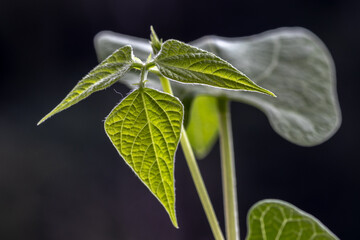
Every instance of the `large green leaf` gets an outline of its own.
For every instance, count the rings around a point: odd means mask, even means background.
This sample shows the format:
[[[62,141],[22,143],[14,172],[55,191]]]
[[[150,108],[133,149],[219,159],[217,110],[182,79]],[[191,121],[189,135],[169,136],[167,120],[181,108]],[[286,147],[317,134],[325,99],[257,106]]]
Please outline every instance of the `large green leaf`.
[[[141,88],[134,91],[120,102],[121,103],[115,107],[106,119],[105,124],[105,130],[111,141],[124,160],[166,209],[174,226],[178,227],[175,211],[174,170],[174,156],[179,142],[183,119],[183,106],[178,99],[170,95],[148,88]]]
[[[207,36],[190,43],[193,45],[212,52],[231,63],[235,67],[240,69],[256,83],[276,93],[277,98],[271,98],[262,94],[257,94],[241,91],[233,91],[196,85],[190,86],[172,82],[175,95],[181,98],[190,94],[205,94],[215,96],[226,96],[233,100],[253,105],[263,111],[267,116],[271,125],[276,132],[289,141],[302,146],[312,146],[324,142],[336,132],[341,122],[341,115],[337,99],[335,70],[332,58],[325,46],[314,34],[303,28],[281,28],[249,37],[239,38],[228,38],[213,36]],[[99,34],[97,40],[97,54],[105,56],[115,49],[130,41],[135,38],[129,36],[108,32]],[[146,57],[151,50],[148,40],[136,38],[134,42],[134,51]],[[148,87],[161,89],[161,85],[154,75],[149,75]],[[129,74],[122,82],[130,87],[138,80]]]
[[[124,46],[116,51],[97,66],[84,77],[71,91],[60,104],[55,107],[52,111],[39,121],[38,125],[40,124],[50,117],[59,112],[66,109],[84,99],[94,92],[102,90],[110,86],[116,82],[130,69],[133,62],[133,58],[132,47],[128,46]]]
[[[154,60],[162,75],[174,80],[184,83],[203,84],[227,89],[253,91],[264,93],[273,96],[275,95],[267,90],[262,88],[255,84],[244,74],[222,59],[211,53],[176,40],[168,40],[163,43],[161,50]]]
[[[217,101],[215,97],[203,95],[199,95],[192,101],[189,115],[189,122],[187,128],[187,135],[197,158],[200,159],[204,158],[209,152],[212,148],[218,136],[218,128]]]
[[[248,229],[247,240],[323,240],[337,240],[338,238],[319,221],[314,217],[308,214],[288,203],[277,200],[265,200],[255,204],[250,210],[248,214]]]

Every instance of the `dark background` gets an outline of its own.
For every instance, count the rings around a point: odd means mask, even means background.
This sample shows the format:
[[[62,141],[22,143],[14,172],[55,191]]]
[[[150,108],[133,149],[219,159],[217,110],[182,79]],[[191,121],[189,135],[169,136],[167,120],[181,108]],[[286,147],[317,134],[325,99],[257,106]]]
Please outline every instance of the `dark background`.
[[[359,165],[359,117],[358,95],[359,83],[360,1],[337,0],[277,1],[213,1],[167,0],[157,1],[135,0],[128,1],[102,0],[44,0],[28,1],[0,0],[0,239],[92,240],[135,239],[213,239],[181,151],[177,152],[176,169],[177,212],[180,229],[174,229],[164,209],[121,159],[104,133],[102,121],[122,96],[114,91],[126,94],[129,89],[119,84],[95,95],[37,127],[38,120],[51,110],[97,62],[93,44],[93,35],[102,30],[110,30],[148,39],[150,25],[154,25],[157,32],[163,39],[174,38],[187,42],[208,34],[232,37],[250,35],[282,26],[300,26],[310,29],[324,41],[334,58],[337,69],[339,99],[343,116],[343,124],[333,138],[318,147],[305,148],[294,145],[281,138],[271,128],[264,114],[252,107],[238,103],[232,103],[241,232],[243,238],[246,232],[246,214],[251,205],[264,198],[277,198],[290,202],[318,218],[342,239],[357,239],[360,222]],[[223,217],[218,144],[209,157],[199,163],[219,220],[223,227]]]

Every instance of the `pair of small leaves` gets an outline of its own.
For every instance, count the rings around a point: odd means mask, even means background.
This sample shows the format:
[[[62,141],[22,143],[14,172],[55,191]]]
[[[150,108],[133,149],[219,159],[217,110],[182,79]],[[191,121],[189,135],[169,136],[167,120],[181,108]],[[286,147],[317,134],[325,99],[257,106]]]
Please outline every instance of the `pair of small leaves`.
[[[129,95],[110,113],[105,122],[105,130],[114,146],[130,167],[157,198],[166,209],[175,228],[177,224],[175,210],[174,165],[174,157],[179,141],[183,118],[183,106],[177,98],[148,88],[141,87]],[[151,63],[156,65],[162,75],[183,83],[202,84],[210,86],[237,90],[256,91],[274,96],[271,92],[258,86],[249,79],[245,75],[225,61],[211,53],[175,40],[169,40],[162,44],[159,52]],[[131,46],[124,46],[117,50],[96,67],[86,76],[82,79],[60,104],[42,119],[39,124],[55,114],[75,104],[84,99],[94,92],[105,89],[119,80],[130,69],[140,63],[134,58]]]
[[[199,84],[228,89],[237,90],[253,91],[275,96],[273,93],[258,86],[242,73],[225,61],[211,53],[186,44],[176,40],[168,40],[163,44],[159,54],[153,61],[159,69],[162,75],[171,79],[184,83]],[[133,53],[131,46],[124,46],[117,50],[97,66],[77,84],[59,105],[55,107],[52,111],[39,121],[38,125],[53,115],[66,109],[84,99],[94,92],[102,90],[110,86],[119,81],[132,66],[136,62]]]

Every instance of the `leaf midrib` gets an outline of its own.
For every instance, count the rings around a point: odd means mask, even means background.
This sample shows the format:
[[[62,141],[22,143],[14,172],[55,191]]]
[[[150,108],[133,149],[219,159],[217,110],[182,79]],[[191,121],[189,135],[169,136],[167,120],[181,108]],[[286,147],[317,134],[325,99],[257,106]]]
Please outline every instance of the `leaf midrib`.
[[[148,124],[150,136],[152,141],[152,145],[154,150],[156,162],[158,166],[159,171],[161,178],[161,184],[165,185],[164,184],[164,179],[162,175],[161,168],[158,160],[158,156],[154,142],[151,126],[151,125],[148,121],[147,125]],[[144,96],[144,94],[143,96],[145,90],[143,89],[139,89],[142,99],[143,105],[145,110],[146,118],[149,122],[149,117],[148,112],[145,101]],[[164,191],[166,196],[167,202],[166,202],[171,213],[172,216],[173,214],[171,210],[172,209],[170,205],[169,204],[169,198],[167,192],[165,188],[165,186],[162,187],[164,187]],[[150,180],[149,178],[149,182],[150,184]]]
[[[160,57],[159,58],[160,62],[162,60],[171,59],[171,58],[180,56],[182,57],[188,55],[196,55],[203,56],[205,55],[210,56],[213,58],[211,59],[217,60],[220,58],[214,54],[210,52],[188,52],[186,53],[178,53],[173,55],[169,54],[168,56]],[[196,48],[197,47],[192,46],[192,47]],[[168,54],[168,51],[165,53]],[[161,54],[160,52],[160,54],[159,57]]]
[[[211,75],[215,75],[216,72],[222,70],[226,70],[235,74],[239,75],[244,76],[244,74],[240,74],[232,65],[224,63],[218,59],[195,59],[198,61],[195,61],[188,66],[184,67],[184,66],[180,64],[181,65],[170,64],[166,62],[160,61],[162,64],[168,67],[177,68],[195,72],[205,74]],[[207,65],[203,68],[206,69],[209,67],[214,67],[214,65],[217,69],[215,71],[207,73],[201,71],[201,69],[197,70],[198,69],[190,69],[196,64],[200,64],[198,63],[203,63]],[[216,76],[221,77],[221,76],[216,75]],[[214,64],[213,66],[210,64]]]
[[[189,71],[194,73],[192,74],[202,74],[207,76],[207,78],[216,77],[217,77],[226,81],[244,86],[250,89],[257,90],[259,90],[251,85],[246,84],[246,81],[243,81],[245,82],[240,81],[244,79],[246,80],[246,78],[244,75],[243,78],[239,78],[235,80],[227,78],[221,77],[223,76],[214,75],[210,73],[205,73],[198,71],[191,70],[184,68],[182,68],[178,67],[178,70],[183,71]],[[207,81],[212,82],[210,83],[214,84],[209,86],[213,86],[225,89],[236,90],[238,90],[233,87],[229,86],[221,86],[217,84],[212,80],[207,79]],[[210,85],[204,81],[201,82],[201,78],[200,78],[197,76],[192,75],[193,78],[199,79],[199,82],[197,83],[189,82],[189,84],[195,84]],[[179,74],[175,74],[182,78],[186,79],[186,74],[181,75]],[[160,68],[160,72],[164,71],[164,68],[162,68],[161,70]],[[168,65],[166,65],[172,67],[174,66]],[[171,71],[167,70],[165,70],[169,72]],[[217,71],[220,70],[219,68]],[[174,74],[173,72],[170,73]]]
[[[206,53],[185,53],[187,54],[183,54],[173,55],[169,57],[159,58],[159,61],[155,62],[157,64],[160,62],[164,67],[171,68],[175,68],[184,71],[189,71],[195,73],[203,74],[209,77],[214,76],[218,77],[227,81],[242,85],[252,89],[257,90],[250,84],[251,85],[246,84],[247,77],[243,74],[238,72],[238,70],[232,66],[232,65],[225,62],[225,63],[219,59],[214,55],[213,58],[209,59],[204,58],[202,59],[196,59],[199,60],[195,62],[190,64],[189,66],[185,67],[181,65],[175,65],[167,63],[166,60],[171,59],[171,60],[179,56],[184,56],[192,54],[197,55],[202,55]],[[217,64],[222,66],[218,68],[214,71],[210,73],[205,73],[200,70],[194,69],[189,69],[195,64],[197,64],[202,61],[204,62],[208,61],[211,62],[216,65]],[[232,74],[240,76],[240,78],[227,78],[217,74],[214,74],[219,71],[222,70],[228,71]],[[220,88],[233,89],[232,87],[231,87],[226,86],[228,87],[222,87]],[[186,74],[180,77],[186,78]],[[161,71],[162,67],[159,67],[160,71]],[[213,55],[212,53],[209,53],[209,55]],[[202,84],[207,84],[205,83],[199,83]],[[216,84],[213,85],[217,86]],[[206,68],[208,67],[207,65]]]

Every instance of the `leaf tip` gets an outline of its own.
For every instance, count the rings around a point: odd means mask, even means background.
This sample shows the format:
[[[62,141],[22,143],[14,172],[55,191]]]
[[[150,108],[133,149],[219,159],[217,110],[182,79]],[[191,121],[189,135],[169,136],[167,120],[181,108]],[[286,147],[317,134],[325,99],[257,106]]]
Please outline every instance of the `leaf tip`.
[[[43,117],[37,124],[37,126],[38,126],[44,122],[55,114],[57,113],[55,112],[54,114],[54,110],[52,111]]]
[[[45,120],[46,122],[47,116],[43,117],[37,124],[37,126],[38,126],[44,122]]]
[[[175,214],[171,216],[170,217],[171,221],[173,225],[176,229],[179,229],[179,225],[178,224],[176,215]]]
[[[273,92],[270,91],[267,91],[267,94],[273,97],[277,98],[277,94],[276,96]]]
[[[273,97],[277,98],[277,96],[272,92],[264,88],[260,87],[262,89],[258,89],[261,90],[259,92],[266,94]]]
[[[150,25],[150,29],[152,34],[155,35],[156,35],[155,32],[153,25]]]
[[[151,39],[150,43],[153,50],[154,54],[156,54],[161,50],[162,44],[163,43],[162,39],[159,39],[152,25],[150,27],[151,34],[150,35],[150,41]]]
[[[174,219],[172,219],[172,223],[175,228],[178,229],[179,229],[179,228],[176,218]]]

